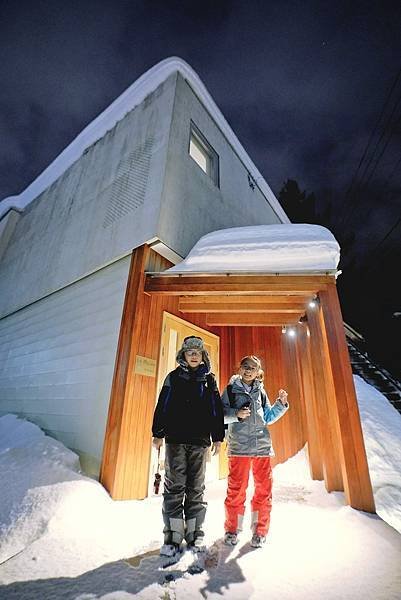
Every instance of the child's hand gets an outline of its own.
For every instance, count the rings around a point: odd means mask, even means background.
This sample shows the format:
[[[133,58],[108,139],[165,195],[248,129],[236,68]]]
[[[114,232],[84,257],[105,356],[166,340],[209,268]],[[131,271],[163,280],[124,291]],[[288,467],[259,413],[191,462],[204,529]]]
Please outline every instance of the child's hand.
[[[159,450],[163,444],[163,438],[158,438],[154,437],[152,441],[152,443],[153,447],[157,450]]]
[[[285,390],[281,389],[280,389],[278,393],[278,397],[280,401],[284,404],[287,404],[288,393]]]
[[[238,410],[237,413],[237,417],[241,419],[245,419],[249,417],[251,413],[249,406],[245,407],[243,407]]]
[[[211,451],[212,455],[216,455],[219,454],[221,446],[221,442],[217,441],[216,441],[212,443]]]

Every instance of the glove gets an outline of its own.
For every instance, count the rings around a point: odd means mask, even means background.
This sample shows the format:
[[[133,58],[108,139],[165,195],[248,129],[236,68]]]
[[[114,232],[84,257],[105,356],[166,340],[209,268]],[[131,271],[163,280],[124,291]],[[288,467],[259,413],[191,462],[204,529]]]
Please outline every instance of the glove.
[[[221,446],[221,442],[219,441],[217,441],[212,443],[211,451],[212,455],[218,455],[220,451]]]

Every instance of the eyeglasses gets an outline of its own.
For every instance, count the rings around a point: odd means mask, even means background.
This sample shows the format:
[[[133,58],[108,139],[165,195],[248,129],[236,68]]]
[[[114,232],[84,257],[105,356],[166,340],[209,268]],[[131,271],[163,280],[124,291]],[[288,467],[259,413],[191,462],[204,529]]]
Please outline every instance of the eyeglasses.
[[[258,367],[253,366],[246,364],[242,365],[241,364],[240,368],[245,371],[249,371],[254,372],[258,370]]]
[[[189,356],[198,356],[196,357],[202,356],[202,352],[197,350],[188,350],[190,351],[185,351],[185,355],[186,354]]]

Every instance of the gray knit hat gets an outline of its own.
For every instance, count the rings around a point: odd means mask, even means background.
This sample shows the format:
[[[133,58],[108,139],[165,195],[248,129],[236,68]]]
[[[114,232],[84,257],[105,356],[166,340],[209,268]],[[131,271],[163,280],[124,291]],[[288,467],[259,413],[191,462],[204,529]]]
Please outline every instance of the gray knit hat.
[[[210,359],[207,351],[204,345],[203,339],[197,336],[189,336],[184,339],[182,345],[176,356],[176,360],[180,365],[186,364],[184,353],[190,350],[197,350],[202,352],[202,359],[206,366],[209,373],[211,368]]]

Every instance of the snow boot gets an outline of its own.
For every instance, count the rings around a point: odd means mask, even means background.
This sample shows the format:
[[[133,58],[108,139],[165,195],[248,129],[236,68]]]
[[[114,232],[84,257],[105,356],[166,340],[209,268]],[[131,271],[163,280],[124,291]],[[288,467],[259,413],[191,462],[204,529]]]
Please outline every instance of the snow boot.
[[[226,532],[224,536],[224,543],[227,545],[236,545],[238,541],[238,537],[236,532]]]
[[[181,545],[177,543],[170,543],[168,544],[163,544],[163,545],[160,550],[160,556],[167,557],[174,557],[181,553],[182,549]]]
[[[195,537],[192,541],[188,542],[187,541],[188,548],[194,552],[204,552],[206,551],[206,547],[204,538],[203,534],[201,535],[202,534],[196,535],[195,533]]]
[[[256,534],[253,534],[250,544],[253,548],[259,548],[263,546],[263,545],[266,541],[266,537],[264,536],[259,535],[255,533]]]

